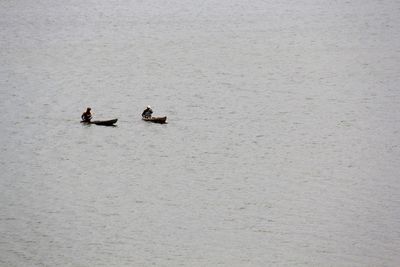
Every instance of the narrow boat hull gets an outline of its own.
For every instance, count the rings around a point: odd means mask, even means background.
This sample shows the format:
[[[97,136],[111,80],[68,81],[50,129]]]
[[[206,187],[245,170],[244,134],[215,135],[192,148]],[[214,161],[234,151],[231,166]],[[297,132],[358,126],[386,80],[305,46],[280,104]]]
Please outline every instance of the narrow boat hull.
[[[155,123],[164,124],[166,123],[167,117],[165,116],[163,117],[153,117],[145,118],[147,117],[142,117],[142,120]]]
[[[87,122],[81,121],[81,123],[88,124],[94,124],[104,126],[115,126],[114,124],[119,120],[117,119],[113,119],[111,120],[107,120],[97,121],[93,121]]]

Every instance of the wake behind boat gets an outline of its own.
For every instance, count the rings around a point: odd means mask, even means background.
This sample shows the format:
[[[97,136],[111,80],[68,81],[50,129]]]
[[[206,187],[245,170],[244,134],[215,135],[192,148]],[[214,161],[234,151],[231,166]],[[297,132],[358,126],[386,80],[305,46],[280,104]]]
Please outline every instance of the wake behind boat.
[[[90,121],[81,121],[81,123],[88,124],[94,124],[104,126],[115,126],[114,124],[119,120],[117,119],[114,119],[110,120],[106,120]]]

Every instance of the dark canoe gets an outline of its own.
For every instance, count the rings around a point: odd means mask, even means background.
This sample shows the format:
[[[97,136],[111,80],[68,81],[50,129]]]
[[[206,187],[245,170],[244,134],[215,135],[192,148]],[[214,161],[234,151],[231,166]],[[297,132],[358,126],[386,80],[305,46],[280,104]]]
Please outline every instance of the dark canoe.
[[[107,120],[97,121],[93,121],[87,122],[81,121],[81,123],[89,124],[93,124],[105,126],[115,126],[114,124],[119,120],[117,119],[113,119],[111,120]]]
[[[147,117],[142,117],[142,120],[155,123],[165,124],[167,119],[166,115],[165,117],[151,117],[145,118]]]

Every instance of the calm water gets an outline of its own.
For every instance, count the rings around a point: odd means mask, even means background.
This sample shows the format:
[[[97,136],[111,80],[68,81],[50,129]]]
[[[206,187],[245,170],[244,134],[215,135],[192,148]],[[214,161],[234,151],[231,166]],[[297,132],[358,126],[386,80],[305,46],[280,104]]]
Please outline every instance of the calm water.
[[[394,0],[332,1],[325,0],[273,1],[206,0],[96,1],[5,0],[0,3],[0,117],[2,122],[0,134],[0,266],[400,266],[400,77],[400,3]],[[78,118],[87,106],[91,106],[97,119],[119,118],[118,127],[82,126]],[[168,115],[168,125],[149,124],[140,120],[141,111],[148,104],[152,105],[156,115]]]

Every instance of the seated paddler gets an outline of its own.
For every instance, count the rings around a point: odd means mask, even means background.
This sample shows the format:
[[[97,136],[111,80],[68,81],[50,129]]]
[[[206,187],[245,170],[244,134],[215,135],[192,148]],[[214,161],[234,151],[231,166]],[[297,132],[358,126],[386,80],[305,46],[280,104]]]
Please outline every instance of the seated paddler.
[[[84,113],[83,111],[83,114],[81,116],[82,121],[85,122],[90,122],[92,118],[91,109],[89,106]]]
[[[142,112],[142,117],[145,118],[149,118],[151,117],[153,112],[150,106],[146,106],[148,107]]]

